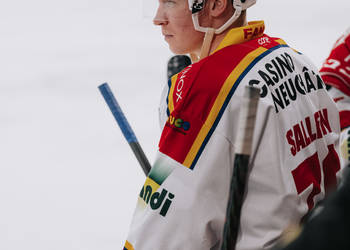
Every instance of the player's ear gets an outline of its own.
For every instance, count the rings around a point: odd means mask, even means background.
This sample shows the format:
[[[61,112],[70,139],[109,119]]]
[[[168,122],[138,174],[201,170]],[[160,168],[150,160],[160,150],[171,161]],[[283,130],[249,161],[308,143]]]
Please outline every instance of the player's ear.
[[[209,1],[210,5],[209,7],[210,9],[210,14],[214,17],[218,17],[223,14],[226,10],[229,4],[231,4],[231,0],[211,0]]]

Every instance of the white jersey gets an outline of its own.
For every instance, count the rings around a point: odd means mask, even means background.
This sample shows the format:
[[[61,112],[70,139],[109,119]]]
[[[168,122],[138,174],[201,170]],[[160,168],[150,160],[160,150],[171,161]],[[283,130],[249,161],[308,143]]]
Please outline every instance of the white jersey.
[[[189,66],[171,79],[166,87],[160,109],[161,125],[163,129],[157,158],[139,196],[137,206],[124,249],[149,250],[159,249],[163,250],[186,249],[196,250],[217,249],[221,246],[231,179],[233,170],[239,111],[242,104],[244,87],[248,85],[256,86],[261,89],[253,141],[253,151],[257,154],[248,175],[236,250],[249,250],[266,249],[272,247],[276,240],[290,223],[298,223],[306,213],[337,184],[336,175],[340,168],[338,155],[339,127],[339,118],[336,106],[325,90],[325,86],[317,70],[306,57],[290,48],[283,40],[265,35],[263,21],[252,22],[247,26],[230,30],[215,52],[206,58]],[[261,135],[261,143],[258,149],[258,140]],[[265,120],[267,121],[265,130],[263,129]]]

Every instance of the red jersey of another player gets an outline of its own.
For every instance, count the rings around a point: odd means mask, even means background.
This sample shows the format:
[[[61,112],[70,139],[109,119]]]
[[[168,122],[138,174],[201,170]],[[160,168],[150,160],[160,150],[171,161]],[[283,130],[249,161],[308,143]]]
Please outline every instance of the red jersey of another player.
[[[323,79],[326,84],[332,87],[329,91],[329,93],[333,98],[336,103],[340,113],[341,135],[340,139],[341,151],[341,163],[342,167],[349,166],[350,162],[350,28],[348,31],[338,39],[329,56],[323,65],[320,71]]]

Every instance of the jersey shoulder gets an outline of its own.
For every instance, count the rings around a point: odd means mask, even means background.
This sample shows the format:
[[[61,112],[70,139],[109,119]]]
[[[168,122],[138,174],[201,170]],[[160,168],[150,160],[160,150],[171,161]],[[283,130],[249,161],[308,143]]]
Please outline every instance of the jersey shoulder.
[[[226,94],[222,95],[222,91],[230,89],[233,92],[246,74],[253,66],[267,54],[281,46],[287,46],[283,40],[278,38],[272,38],[264,34],[263,36],[244,43],[228,46],[218,51],[204,59],[187,67],[179,73],[173,76],[169,82],[168,95],[167,93],[168,116],[173,112],[178,113],[189,112],[200,119],[205,120],[206,115],[210,110],[218,98],[225,98]],[[236,85],[233,90],[232,85]]]
[[[193,169],[201,153],[206,146],[206,144],[214,133],[229,104],[232,97],[253,66],[272,50],[282,45],[266,36],[241,44],[228,46],[218,51],[206,58],[189,66],[179,73],[171,78],[167,99],[168,105],[168,119],[165,124],[159,144],[159,150],[189,168]]]

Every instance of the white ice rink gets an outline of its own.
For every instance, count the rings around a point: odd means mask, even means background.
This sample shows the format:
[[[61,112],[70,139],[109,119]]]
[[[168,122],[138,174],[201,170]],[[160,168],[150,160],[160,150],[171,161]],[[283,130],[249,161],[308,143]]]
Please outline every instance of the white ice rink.
[[[157,114],[157,107],[162,85],[166,82],[166,63],[171,54],[157,27],[153,27],[151,20],[143,17],[141,1],[103,0],[3,0],[0,5],[0,250],[103,250],[122,249],[139,192],[144,180],[143,173],[102,98],[97,88],[100,83],[108,82],[114,92],[148,157],[152,161],[155,155],[160,132]],[[320,67],[335,41],[350,25],[350,0],[260,0],[248,13],[249,20],[265,19],[267,35],[283,37],[288,44],[306,54]]]

